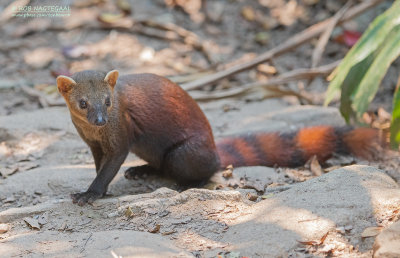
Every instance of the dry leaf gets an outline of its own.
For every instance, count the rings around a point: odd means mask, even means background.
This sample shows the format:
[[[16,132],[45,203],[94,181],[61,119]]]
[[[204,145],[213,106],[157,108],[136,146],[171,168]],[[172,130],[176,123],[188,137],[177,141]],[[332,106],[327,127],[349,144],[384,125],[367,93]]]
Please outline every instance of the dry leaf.
[[[124,213],[127,218],[130,218],[134,216],[134,212],[132,211],[131,207],[128,206],[126,210],[125,209],[125,213]]]
[[[251,193],[247,193],[246,196],[247,199],[251,201],[256,201],[258,197],[256,194]]]
[[[268,199],[273,197],[275,195],[272,193],[270,193],[266,195],[263,195],[262,194],[261,199]]]
[[[310,165],[310,169],[313,174],[317,176],[321,176],[323,173],[323,171],[320,165],[316,156],[315,154],[311,159]]]
[[[119,9],[128,14],[132,13],[131,12],[131,8],[130,3],[126,0],[117,0],[117,3],[116,4]]]
[[[265,32],[260,32],[256,34],[254,39],[258,44],[262,45],[266,45],[269,41],[270,38],[269,33]]]
[[[306,5],[314,5],[318,3],[320,1],[318,0],[302,0],[301,2]]]
[[[17,167],[8,168],[10,167],[4,167],[6,168],[2,168],[1,167],[0,172],[3,177],[6,177],[14,174],[19,171],[19,168]]]
[[[225,169],[222,173],[222,175],[224,178],[228,178],[232,177],[233,173],[233,167],[234,166],[231,165],[227,166],[226,171]]]
[[[31,218],[25,218],[24,220],[29,227],[33,229],[40,230],[40,226],[38,220]]]
[[[335,39],[336,42],[343,44],[349,47],[351,47],[355,45],[362,35],[362,33],[355,31],[351,31],[345,30],[342,34],[338,35]]]
[[[297,241],[300,243],[305,245],[318,246],[322,244],[323,244],[327,237],[329,233],[329,231],[325,234],[324,234],[320,240],[316,240],[304,241]]]
[[[66,222],[64,221],[62,225],[58,228],[58,231],[63,231],[67,229],[67,227],[68,227]]]
[[[276,74],[277,72],[276,68],[273,66],[266,64],[261,64],[257,66],[257,70],[262,73],[269,74]]]
[[[176,233],[176,231],[169,231],[161,233],[161,235],[166,236],[166,235],[170,235],[174,233]]]
[[[18,163],[19,172],[20,171],[25,171],[33,169],[39,167],[39,164],[32,162],[20,162],[22,163]]]
[[[254,21],[255,19],[255,13],[253,8],[249,6],[246,6],[242,8],[241,13],[244,18],[249,21]]]
[[[0,234],[6,233],[9,229],[9,225],[7,224],[0,224]]]
[[[327,237],[329,233],[329,230],[320,240],[320,244],[323,244]]]
[[[341,168],[343,166],[336,165],[334,166],[332,166],[324,169],[325,172],[327,173],[334,170]]]
[[[125,14],[119,13],[118,14],[112,13],[103,13],[98,16],[98,20],[107,24],[112,24],[118,22],[124,15]]]
[[[373,237],[377,235],[382,231],[383,227],[370,227],[366,228],[362,233],[361,236],[362,238]]]
[[[30,0],[18,0],[14,1],[10,1],[12,2],[6,7],[3,6],[2,10],[3,10],[0,15],[0,24],[2,24],[9,20],[11,18],[12,18],[15,13],[17,13],[14,11],[19,9],[17,8],[22,8],[27,5],[29,4]],[[4,5],[4,2],[3,3]]]
[[[154,225],[156,226],[148,231],[148,232],[153,233],[158,233],[160,229],[161,225],[160,224],[156,224],[158,225]]]
[[[300,243],[304,245],[310,245],[312,246],[319,245],[320,242],[318,241],[313,240],[311,241],[297,241]]]

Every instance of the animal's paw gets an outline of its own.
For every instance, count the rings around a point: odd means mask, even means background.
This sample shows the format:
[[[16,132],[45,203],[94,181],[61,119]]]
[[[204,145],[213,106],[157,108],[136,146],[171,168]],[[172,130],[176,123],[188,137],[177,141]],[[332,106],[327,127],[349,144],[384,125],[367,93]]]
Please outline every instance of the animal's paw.
[[[144,166],[131,167],[126,170],[124,174],[125,178],[129,180],[137,180],[141,178],[146,178],[148,174],[154,174],[153,169],[147,166],[148,165],[142,165]]]
[[[86,204],[86,203],[91,204],[97,199],[103,196],[101,194],[90,191],[85,191],[87,192],[71,194],[72,201],[80,206],[82,206]]]

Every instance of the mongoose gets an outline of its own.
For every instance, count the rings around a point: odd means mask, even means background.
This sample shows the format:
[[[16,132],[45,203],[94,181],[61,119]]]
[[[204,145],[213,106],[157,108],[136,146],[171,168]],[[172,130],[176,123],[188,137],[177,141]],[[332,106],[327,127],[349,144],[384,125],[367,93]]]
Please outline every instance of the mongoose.
[[[301,129],[297,132],[284,134],[276,133],[260,133],[234,137],[223,138],[215,143],[209,122],[197,103],[179,86],[166,78],[152,74],[135,74],[120,76],[117,70],[106,72],[88,70],[76,73],[70,77],[60,75],[57,79],[58,90],[64,98],[70,111],[72,121],[81,137],[89,146],[94,158],[97,175],[86,192],[71,194],[73,202],[82,205],[92,202],[105,194],[109,184],[116,174],[130,151],[147,162],[146,165],[130,168],[124,173],[127,179],[146,173],[160,174],[175,178],[180,185],[195,185],[207,181],[216,171],[231,164],[236,167],[253,165],[294,167],[302,165],[315,154],[321,163],[331,157],[334,152],[353,154],[365,158],[371,158],[379,141],[378,130],[366,128],[349,129],[326,126],[319,126]]]

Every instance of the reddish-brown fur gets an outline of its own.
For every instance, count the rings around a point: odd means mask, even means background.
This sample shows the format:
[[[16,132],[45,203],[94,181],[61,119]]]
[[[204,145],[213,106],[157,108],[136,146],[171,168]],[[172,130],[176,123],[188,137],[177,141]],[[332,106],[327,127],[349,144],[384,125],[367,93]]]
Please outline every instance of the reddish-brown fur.
[[[217,149],[220,157],[222,168],[230,165],[237,166],[254,166],[252,165],[295,167],[302,165],[315,154],[319,162],[323,162],[330,158],[334,153],[352,154],[365,159],[372,159],[377,157],[378,150],[382,148],[383,144],[378,130],[369,128],[362,128],[352,129],[343,127],[339,128],[328,126],[314,126],[316,127],[303,128],[296,132],[283,134],[273,133],[256,133],[252,135],[229,137],[216,141]]]

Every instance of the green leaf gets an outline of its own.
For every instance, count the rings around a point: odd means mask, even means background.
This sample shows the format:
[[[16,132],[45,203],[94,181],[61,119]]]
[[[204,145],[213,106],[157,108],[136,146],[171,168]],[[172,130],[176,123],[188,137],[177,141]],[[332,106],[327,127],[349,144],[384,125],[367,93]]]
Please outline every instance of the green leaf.
[[[348,53],[344,59],[334,72],[335,76],[328,88],[324,105],[328,105],[333,98],[339,93],[343,83],[347,77],[352,67],[370,57],[385,41],[389,33],[392,31],[393,27],[400,23],[400,1],[395,1],[392,6],[392,7],[379,16],[373,21],[360,39]]]
[[[359,89],[360,85],[358,82],[360,82],[365,74],[368,70],[375,57],[375,53],[371,53],[369,56],[362,61],[354,65],[350,70],[347,76],[342,84],[342,88],[340,106],[340,112],[347,122],[349,122],[350,118],[355,116],[355,113],[352,107],[352,104],[354,100],[354,93]]]
[[[390,144],[393,149],[398,149],[400,141],[400,92],[399,87],[397,87],[393,98],[393,109],[391,125],[390,130]]]
[[[356,112],[356,117],[361,117],[363,113],[367,110],[368,106],[373,99],[377,92],[381,81],[383,78],[392,62],[400,55],[400,25],[398,25],[388,34],[382,47],[377,54],[371,65],[368,70],[363,77],[355,94],[352,106],[354,111]]]

